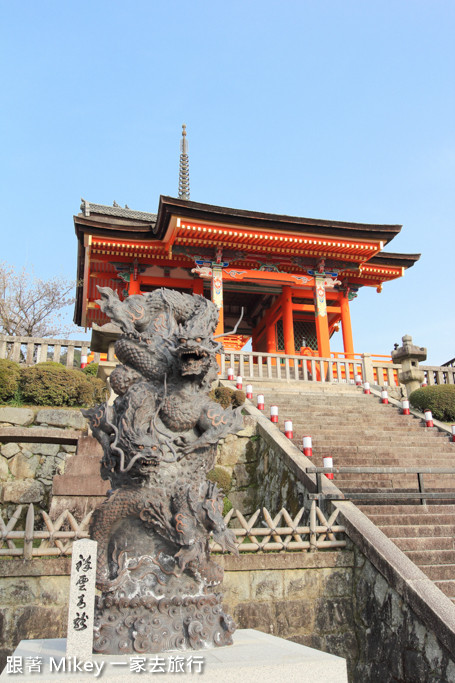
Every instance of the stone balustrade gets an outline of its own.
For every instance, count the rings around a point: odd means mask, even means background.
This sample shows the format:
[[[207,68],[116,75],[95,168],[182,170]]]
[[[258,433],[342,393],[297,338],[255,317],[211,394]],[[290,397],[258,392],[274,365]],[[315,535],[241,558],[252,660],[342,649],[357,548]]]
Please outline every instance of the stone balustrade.
[[[81,356],[87,356],[89,348],[89,341],[84,341],[61,339],[27,337],[21,336],[12,336],[0,334],[0,359],[7,359],[19,363],[30,365],[49,360],[56,362],[63,362],[68,367],[74,367],[75,350],[80,350]],[[100,353],[97,353],[94,358],[95,362],[99,362]]]

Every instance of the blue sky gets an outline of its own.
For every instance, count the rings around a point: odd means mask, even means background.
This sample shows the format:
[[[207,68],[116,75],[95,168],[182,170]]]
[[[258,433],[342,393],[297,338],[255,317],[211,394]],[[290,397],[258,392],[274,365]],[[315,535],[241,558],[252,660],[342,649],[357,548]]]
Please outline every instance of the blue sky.
[[[156,211],[160,194],[177,196],[180,124],[187,123],[190,158],[191,198],[196,201],[275,213],[358,222],[403,224],[403,230],[387,250],[423,254],[402,280],[387,284],[381,294],[364,287],[351,307],[356,352],[388,353],[406,332],[428,350],[428,362],[438,364],[455,357],[453,274],[455,195],[455,3],[451,0],[289,1],[249,0],[177,2],[173,0],[90,1],[23,0],[19,4],[0,0],[0,42],[2,79],[0,117],[2,148],[0,179],[2,247],[0,260],[34,269],[39,276],[59,275],[76,277],[76,245],[72,217],[79,209],[81,196],[95,203],[120,203],[139,210]]]

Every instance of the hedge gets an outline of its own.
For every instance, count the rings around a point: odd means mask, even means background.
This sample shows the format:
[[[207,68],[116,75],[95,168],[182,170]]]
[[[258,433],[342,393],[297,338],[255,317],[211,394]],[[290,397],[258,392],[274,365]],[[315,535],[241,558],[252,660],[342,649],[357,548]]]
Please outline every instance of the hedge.
[[[412,392],[409,398],[412,407],[422,412],[426,410],[431,410],[433,417],[438,420],[446,422],[455,421],[455,385],[436,385],[422,388]]]
[[[19,388],[20,368],[18,364],[10,360],[0,359],[0,402],[7,402],[15,397]]]
[[[105,401],[107,392],[104,382],[100,379],[76,369],[66,368],[61,363],[49,362],[41,363],[28,367],[22,367],[18,364],[8,360],[0,360],[0,402],[4,403],[14,399],[26,404],[52,406],[88,406]]]

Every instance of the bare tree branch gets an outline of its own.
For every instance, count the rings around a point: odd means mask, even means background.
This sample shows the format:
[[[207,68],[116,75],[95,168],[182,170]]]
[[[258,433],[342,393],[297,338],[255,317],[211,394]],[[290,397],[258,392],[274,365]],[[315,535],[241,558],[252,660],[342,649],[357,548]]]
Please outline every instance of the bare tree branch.
[[[45,280],[38,278],[33,273],[27,273],[24,269],[18,273],[12,266],[5,263],[0,263],[0,331],[9,335],[19,336],[54,337],[70,334],[75,329],[68,325],[62,323],[62,310],[74,303],[74,295],[75,283],[62,278],[56,277]]]

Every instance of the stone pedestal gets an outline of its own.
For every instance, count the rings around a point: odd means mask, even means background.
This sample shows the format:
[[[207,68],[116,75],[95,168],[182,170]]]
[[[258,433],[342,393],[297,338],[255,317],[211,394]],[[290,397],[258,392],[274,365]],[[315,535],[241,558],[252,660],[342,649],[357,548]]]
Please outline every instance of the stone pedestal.
[[[103,502],[110,486],[108,481],[104,481],[100,475],[100,461],[103,454],[102,448],[96,439],[90,436],[83,436],[78,439],[77,454],[68,459],[64,475],[57,475],[53,477],[52,498],[50,513],[51,519],[55,519],[67,508],[80,519]]]
[[[131,667],[141,665],[139,656],[132,657],[119,655],[113,656],[94,655],[85,663],[80,659],[65,659],[65,668],[71,672],[62,673],[66,640],[45,640],[21,641],[13,656],[20,657],[24,665],[24,674],[7,674],[5,669],[0,677],[1,681],[23,682],[35,679],[41,683],[54,683],[68,680],[78,682],[95,679],[107,680],[111,683],[125,683],[137,681],[141,673],[145,681],[156,677],[173,680],[190,679],[199,679],[205,683],[273,683],[283,681],[300,683],[304,681],[331,683],[347,683],[346,661],[342,658],[251,629],[235,631],[233,645],[209,650],[165,653],[152,655],[143,654],[142,660],[143,670],[134,672]],[[40,674],[25,674],[26,657],[41,657],[43,664]]]

